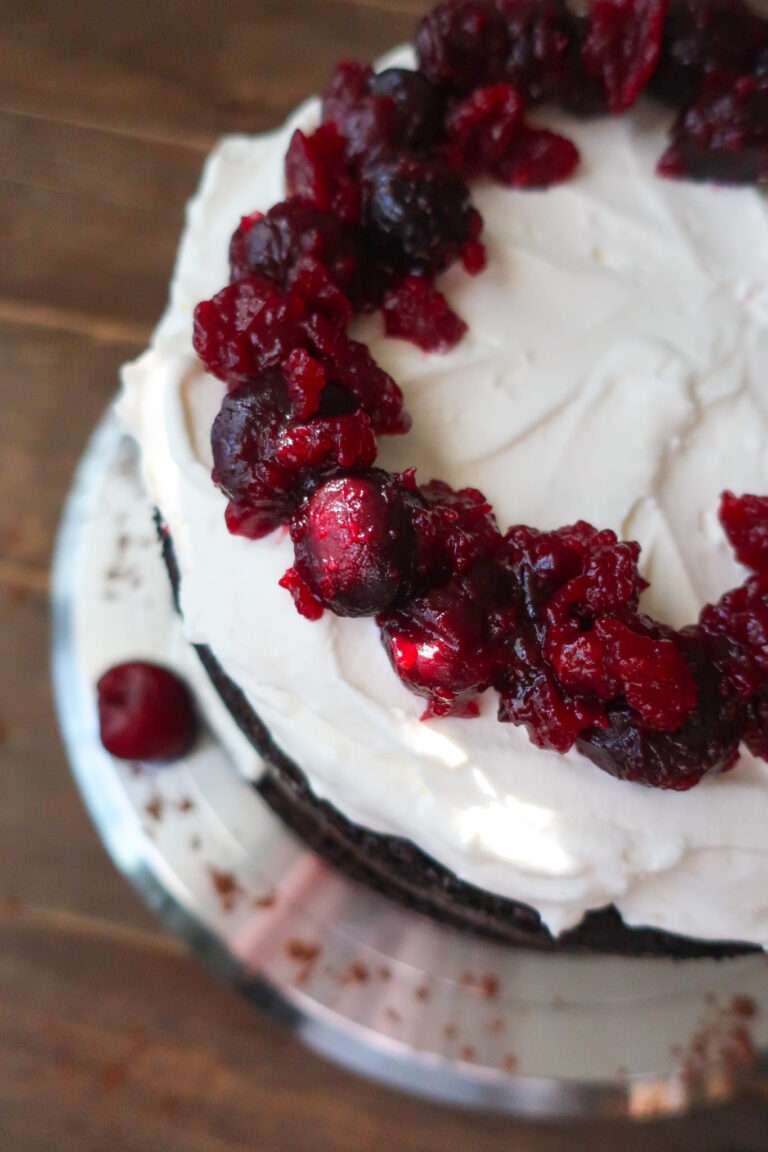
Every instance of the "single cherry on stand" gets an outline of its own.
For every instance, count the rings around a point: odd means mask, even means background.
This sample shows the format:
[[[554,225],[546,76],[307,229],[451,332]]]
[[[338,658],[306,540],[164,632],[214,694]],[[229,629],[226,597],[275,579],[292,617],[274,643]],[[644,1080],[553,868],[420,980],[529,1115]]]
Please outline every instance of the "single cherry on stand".
[[[163,762],[178,759],[190,749],[197,733],[198,723],[192,696],[186,684],[171,670],[152,662],[132,661],[113,666],[104,673],[97,683],[98,712],[102,744],[109,753],[121,759]]]

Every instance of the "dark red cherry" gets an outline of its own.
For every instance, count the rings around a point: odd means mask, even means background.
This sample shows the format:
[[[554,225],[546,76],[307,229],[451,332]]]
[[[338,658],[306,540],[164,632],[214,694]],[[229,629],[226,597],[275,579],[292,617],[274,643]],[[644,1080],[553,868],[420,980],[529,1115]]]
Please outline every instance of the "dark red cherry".
[[[409,602],[406,608],[381,614],[378,619],[385,649],[396,672],[406,686],[429,701],[423,718],[453,715],[470,717],[478,714],[476,697],[490,685],[493,666],[493,650],[489,639],[488,620],[489,604],[485,601],[481,590],[471,580],[457,577],[445,585]]]
[[[674,0],[670,7],[665,26],[659,63],[651,82],[651,92],[678,107],[683,107],[693,101],[705,76],[711,72],[724,70],[736,75],[760,71],[761,56],[768,48],[768,20],[761,16],[742,0]]]
[[[734,76],[723,73],[711,73],[706,78],[696,101],[680,115],[671,132],[672,143],[659,162],[657,170],[661,176],[709,181],[726,184],[753,183],[768,179],[768,77]]]
[[[290,529],[295,548],[295,569],[320,604],[343,616],[375,615],[389,607],[399,596],[409,578],[413,548],[413,532],[403,494],[393,477],[374,469],[366,473],[335,478],[318,488],[298,511]]]
[[[417,150],[434,144],[441,135],[444,110],[444,99],[440,89],[433,84],[424,73],[400,68],[391,68],[374,75],[371,80],[371,91],[375,96],[391,100],[393,140],[397,147],[404,150]]]
[[[115,665],[104,673],[97,685],[99,723],[102,743],[110,754],[122,759],[164,762],[178,759],[188,751],[197,735],[197,720],[192,697],[185,683],[172,671],[155,663],[134,661]]]
[[[719,512],[719,518],[739,562],[756,572],[768,576],[768,498],[751,495],[736,496],[729,491],[722,494]]]
[[[416,34],[415,43],[420,69],[433,83],[444,86],[459,94],[465,94],[479,85],[491,83],[503,79],[509,51],[509,34],[504,16],[490,0],[448,0],[423,17]]]
[[[531,104],[554,98],[562,78],[563,60],[570,38],[571,31],[569,11],[562,0],[496,0],[496,5],[506,21],[509,41],[509,51],[504,70],[504,78],[522,92]]]
[[[434,286],[429,278],[413,275],[405,277],[386,293],[382,306],[386,334],[409,340],[424,351],[442,353],[447,352],[459,342],[467,331],[466,323],[452,310],[445,297]]]
[[[476,239],[475,213],[471,205],[468,188],[460,176],[438,161],[404,155],[376,165],[367,172],[365,217],[367,234],[374,253],[382,262],[402,271],[436,272],[445,268],[460,255],[465,244]]]
[[[322,125],[309,136],[297,128],[290,142],[285,162],[286,181],[289,193],[321,211],[331,213],[348,225],[356,225],[360,214],[360,194],[358,180],[348,161],[345,140],[333,123]]]

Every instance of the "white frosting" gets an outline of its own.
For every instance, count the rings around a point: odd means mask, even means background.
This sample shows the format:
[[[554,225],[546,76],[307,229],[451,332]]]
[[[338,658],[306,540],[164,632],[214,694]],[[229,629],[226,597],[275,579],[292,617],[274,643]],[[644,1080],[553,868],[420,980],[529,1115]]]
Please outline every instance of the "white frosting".
[[[674,625],[694,621],[702,603],[743,579],[715,518],[721,489],[768,493],[768,210],[758,192],[662,181],[652,174],[669,116],[650,103],[617,120],[581,122],[548,110],[544,120],[576,141],[583,160],[573,181],[545,192],[516,192],[481,183],[472,192],[484,219],[490,264],[475,280],[455,267],[440,284],[470,328],[463,342],[448,356],[426,355],[404,342],[384,338],[379,316],[358,324],[358,334],[402,386],[413,421],[411,434],[382,441],[380,464],[483,489],[502,523],[527,522],[547,529],[582,517],[643,544],[642,571],[654,582],[643,606]],[[704,938],[741,938],[768,946],[768,765],[744,755],[735,769],[682,795],[615,781],[575,752],[562,756],[533,748],[524,731],[496,722],[493,694],[483,700],[480,719],[419,722],[424,703],[401,684],[389,666],[374,622],[325,616],[316,624],[300,618],[278,580],[293,558],[285,531],[255,543],[227,534],[224,497],[210,482],[209,430],[223,387],[203,372],[190,347],[192,309],[227,282],[227,242],[240,216],[283,198],[282,161],[294,126],[314,126],[318,108],[311,102],[281,131],[265,137],[224,139],[207,163],[200,191],[190,206],[168,310],[146,354],[124,370],[123,416],[141,444],[147,485],[170,526],[181,570],[181,603],[188,640],[208,643],[283,748],[304,769],[315,791],[361,825],[410,838],[459,876],[482,888],[535,905],[554,934],[578,922],[585,911],[614,901],[628,923],[651,925]],[[255,771],[256,757],[240,756],[243,771]]]

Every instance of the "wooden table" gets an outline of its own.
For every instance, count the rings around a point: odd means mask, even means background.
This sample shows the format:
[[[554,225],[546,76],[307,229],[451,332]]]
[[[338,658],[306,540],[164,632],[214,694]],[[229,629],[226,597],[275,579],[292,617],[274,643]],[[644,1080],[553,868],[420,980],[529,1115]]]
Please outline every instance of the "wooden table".
[[[140,351],[163,305],[185,201],[195,187],[203,157],[221,132],[267,129],[326,78],[337,56],[370,57],[409,35],[423,0],[89,0],[1,0],[0,5],[0,834],[0,1149],[4,1152],[106,1152],[324,1151],[334,1149],[446,1152],[469,1147],[482,1150],[644,1149],[659,1152],[755,1152],[768,1147],[768,1105],[757,1093],[723,1111],[642,1129],[600,1124],[566,1129],[449,1112],[365,1083],[322,1062],[223,987],[158,926],[108,860],[75,792],[55,725],[48,680],[48,564],[62,500],[86,437],[115,390],[118,364]]]

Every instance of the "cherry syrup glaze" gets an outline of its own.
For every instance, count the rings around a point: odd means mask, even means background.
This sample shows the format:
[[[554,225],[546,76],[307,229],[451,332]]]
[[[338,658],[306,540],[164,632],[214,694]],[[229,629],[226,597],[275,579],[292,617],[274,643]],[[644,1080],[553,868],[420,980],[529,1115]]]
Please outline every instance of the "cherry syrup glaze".
[[[243,219],[230,246],[231,283],[195,310],[194,344],[205,365],[228,389],[212,431],[214,480],[227,495],[229,531],[254,538],[287,524],[296,560],[281,582],[303,615],[375,616],[392,666],[403,682],[425,700],[425,717],[477,716],[483,694],[497,694],[499,720],[524,726],[535,744],[564,754],[574,746],[612,775],[656,787],[688,789],[709,772],[730,768],[741,743],[768,759],[768,497],[723,495],[721,521],[739,560],[753,572],[744,584],[703,609],[698,623],[678,632],[640,612],[639,546],[582,521],[547,533],[520,524],[502,532],[483,493],[434,481],[420,486],[413,470],[395,476],[375,467],[378,436],[404,433],[410,425],[399,387],[346,332],[354,315],[381,308],[387,332],[434,352],[452,348],[467,330],[435,285],[435,276],[459,260],[472,275],[485,265],[481,219],[472,205],[466,178],[485,175],[514,187],[543,187],[571,176],[579,157],[570,141],[526,122],[525,107],[552,98],[584,114],[625,111],[660,70],[666,96],[695,102],[680,114],[662,172],[728,181],[765,176],[765,81],[757,72],[724,79],[723,65],[742,72],[754,63],[745,41],[759,39],[767,27],[736,4],[727,51],[712,42],[722,16],[715,0],[701,19],[690,4],[653,0],[596,0],[588,17],[575,17],[560,0],[451,0],[424,17],[415,36],[419,70],[389,69],[377,75],[368,65],[341,63],[322,102],[322,124],[313,134],[294,133],[286,159],[287,201]]]
[[[107,751],[118,758],[156,762],[171,761],[185,754],[195,739],[198,725],[191,694],[182,680],[167,668],[149,662],[130,662],[112,666],[97,683],[98,710],[101,740]]]

